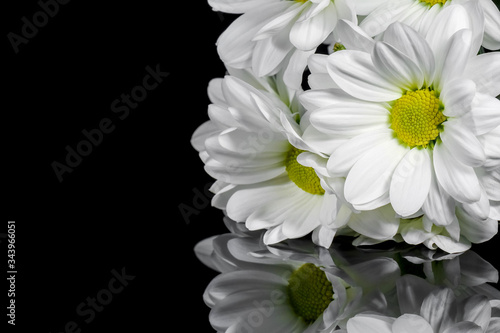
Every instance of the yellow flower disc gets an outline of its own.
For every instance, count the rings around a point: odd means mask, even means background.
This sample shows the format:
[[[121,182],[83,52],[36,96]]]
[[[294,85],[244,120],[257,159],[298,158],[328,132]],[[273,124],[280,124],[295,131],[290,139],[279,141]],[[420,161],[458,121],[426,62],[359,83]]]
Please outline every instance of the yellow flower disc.
[[[445,4],[447,0],[420,0],[420,2],[425,3],[429,5],[431,7],[437,4],[443,5]]]
[[[320,180],[316,173],[312,167],[306,167],[297,162],[297,156],[304,151],[293,147],[288,153],[285,162],[287,172],[290,179],[292,181],[300,188],[306,192],[313,194],[317,194],[322,195],[326,192],[323,189],[320,184]]]
[[[427,89],[423,89],[415,91],[409,91],[395,102],[392,108],[390,117],[391,127],[400,141],[411,148],[418,146],[425,148],[438,137],[443,123],[447,118],[442,114],[443,106],[439,99],[434,91]]]

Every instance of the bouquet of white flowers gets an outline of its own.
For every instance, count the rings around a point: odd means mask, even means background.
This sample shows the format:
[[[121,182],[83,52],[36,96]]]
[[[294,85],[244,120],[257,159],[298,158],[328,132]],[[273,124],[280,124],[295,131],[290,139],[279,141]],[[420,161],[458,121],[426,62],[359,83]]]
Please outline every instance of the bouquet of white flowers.
[[[349,266],[342,268],[323,255],[308,257],[302,252],[292,260],[281,247],[300,240],[323,252],[331,251],[339,238],[352,240],[352,245],[373,245],[390,240],[453,254],[464,253],[475,243],[485,242],[497,233],[500,212],[500,51],[500,12],[492,0],[207,0],[215,11],[240,15],[217,40],[217,50],[227,69],[227,76],[210,81],[208,120],[193,133],[192,143],[205,165],[206,172],[214,178],[212,205],[224,211],[231,227],[244,241],[217,239],[217,265],[205,258],[214,252],[203,245],[196,250],[203,262],[225,274],[210,285],[204,299],[215,311],[210,323],[220,332],[312,332],[341,330],[353,332],[499,332],[498,303],[468,294],[468,299],[452,296],[451,288],[432,290],[419,282],[414,285],[427,293],[411,304],[413,312],[392,310],[382,315],[360,314],[360,309],[378,311],[390,296],[378,296],[354,284]],[[270,289],[275,290],[277,320],[268,325],[248,326],[240,311],[245,302],[263,302]],[[446,311],[460,314],[443,323],[414,307],[422,305],[422,311],[431,311],[437,298],[446,303]],[[369,269],[373,281],[393,281],[389,265],[377,262],[384,272]],[[489,306],[489,320],[467,317],[464,312]],[[399,289],[392,296],[407,295],[413,287]],[[408,286],[412,280],[407,278],[391,285]],[[229,264],[239,272],[224,273]],[[227,258],[228,252],[235,253],[233,261]],[[241,285],[232,295],[232,286]],[[241,273],[241,266],[252,271]]]

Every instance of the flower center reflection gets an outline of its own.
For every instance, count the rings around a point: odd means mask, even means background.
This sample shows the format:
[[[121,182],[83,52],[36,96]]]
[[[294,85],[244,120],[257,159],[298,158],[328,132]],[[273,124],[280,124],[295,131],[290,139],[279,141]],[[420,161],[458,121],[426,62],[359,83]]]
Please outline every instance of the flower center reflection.
[[[333,299],[333,290],[331,282],[327,278],[325,272],[320,269],[312,263],[306,263],[294,272],[289,279],[288,294],[292,308],[297,315],[303,318],[305,322],[310,323],[314,322],[326,309]]]

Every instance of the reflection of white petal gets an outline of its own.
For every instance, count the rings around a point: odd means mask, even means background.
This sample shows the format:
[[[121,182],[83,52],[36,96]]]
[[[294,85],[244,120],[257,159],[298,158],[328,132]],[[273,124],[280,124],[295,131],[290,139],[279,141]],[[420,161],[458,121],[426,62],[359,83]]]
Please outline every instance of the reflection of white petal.
[[[444,330],[443,333],[457,333],[461,332],[474,333],[481,333],[485,332],[481,329],[481,327],[471,322],[461,322],[453,325]]]
[[[350,333],[392,333],[392,325],[395,319],[388,317],[372,314],[360,314],[350,319],[347,324],[347,331]]]
[[[404,314],[397,318],[392,327],[393,332],[404,333],[434,333],[433,329],[427,321],[421,317],[417,315],[411,314]]]
[[[455,320],[453,308],[456,298],[451,289],[447,288],[441,290],[437,290],[433,292],[425,298],[422,304],[420,312],[422,317],[426,319],[430,324],[435,332],[441,332],[453,324]]]

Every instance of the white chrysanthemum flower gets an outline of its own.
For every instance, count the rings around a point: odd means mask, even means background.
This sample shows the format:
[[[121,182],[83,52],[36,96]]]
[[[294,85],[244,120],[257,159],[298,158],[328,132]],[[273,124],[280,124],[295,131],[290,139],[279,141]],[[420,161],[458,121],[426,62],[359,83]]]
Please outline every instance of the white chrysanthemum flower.
[[[322,223],[328,224],[341,212],[342,205],[333,193],[325,192],[314,169],[303,165],[309,163],[308,158],[314,158],[318,155],[302,155],[303,151],[310,149],[300,138],[303,122],[299,125],[297,121],[302,111],[295,97],[295,92],[287,88],[280,77],[261,79],[251,76],[248,71],[230,70],[243,79],[233,76],[211,81],[209,88],[209,95],[213,103],[208,107],[210,120],[198,128],[193,135],[192,144],[199,152],[208,173],[218,181],[210,188],[215,194],[212,203],[215,207],[225,210],[228,216],[235,221],[244,222],[249,230],[268,229],[263,240],[268,244],[276,243],[285,239],[301,237],[313,231],[313,238],[315,242],[325,247],[329,246],[336,231],[334,228],[323,228]]]
[[[312,74],[309,81],[312,89],[301,96],[303,103],[310,111],[305,117],[310,125],[302,136],[311,148],[330,156],[326,166],[328,173],[333,179],[345,177],[342,196],[358,210],[363,211],[376,209],[390,203],[398,215],[409,220],[423,215],[423,224],[428,232],[432,232],[431,226],[453,226],[447,233],[456,239],[461,232],[456,211],[457,207],[473,218],[472,229],[486,229],[496,233],[498,226],[493,219],[498,215],[498,199],[500,195],[498,176],[500,152],[500,101],[495,98],[500,92],[500,53],[488,53],[477,56],[477,39],[471,34],[469,16],[463,6],[450,5],[442,11],[431,27],[425,39],[414,30],[401,23],[390,24],[381,42],[375,42],[358,28],[345,21],[339,25],[340,34],[349,37],[341,39],[348,49],[334,53],[328,57],[312,56],[310,66]]]
[[[361,313],[350,319],[347,324],[347,330],[335,332],[358,333],[495,333],[500,331],[500,300],[496,299],[492,300],[483,295],[475,295],[468,297],[457,297],[451,288],[442,288],[436,289],[415,277],[411,276],[404,276],[398,283],[398,299],[402,315],[396,318],[374,313]]]
[[[302,75],[307,63],[307,59],[333,30],[339,19],[346,19],[356,21],[356,17],[347,0],[298,0],[294,1],[282,0],[208,0],[214,10],[231,13],[244,14],[233,22],[217,41],[218,51],[221,59],[226,65],[237,68],[252,68],[254,73],[259,77],[272,75],[285,69],[284,79],[289,86],[299,89],[301,85]]]
[[[477,26],[477,33],[482,34],[484,29],[484,37],[479,42],[486,48],[492,50],[500,49],[500,12],[492,0],[478,0],[479,5],[479,8],[474,8],[474,4],[475,0],[373,0],[355,0],[356,5],[355,8],[358,15],[368,15],[360,22],[360,27],[372,37],[383,33],[390,24],[396,22],[401,22],[407,24],[424,35],[428,32],[434,20],[439,19],[438,16],[443,9],[453,4],[462,6],[468,10],[471,17]]]
[[[219,332],[271,332],[275,333],[328,332],[338,326],[345,327],[348,319],[362,311],[386,311],[387,302],[382,292],[378,290],[383,284],[389,284],[392,289],[396,280],[400,276],[398,264],[390,258],[380,258],[352,265],[345,265],[346,270],[336,267],[328,250],[320,247],[313,247],[311,242],[303,241],[291,241],[276,248],[265,247],[258,239],[227,234],[203,240],[195,248],[195,252],[204,263],[213,268],[222,268],[222,274],[218,276],[208,285],[204,294],[205,303],[211,308],[209,319],[213,327]],[[363,281],[372,287],[360,287],[357,282]]]

